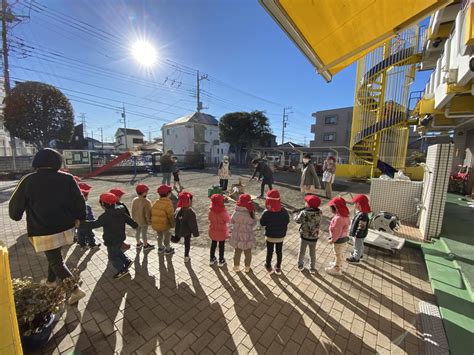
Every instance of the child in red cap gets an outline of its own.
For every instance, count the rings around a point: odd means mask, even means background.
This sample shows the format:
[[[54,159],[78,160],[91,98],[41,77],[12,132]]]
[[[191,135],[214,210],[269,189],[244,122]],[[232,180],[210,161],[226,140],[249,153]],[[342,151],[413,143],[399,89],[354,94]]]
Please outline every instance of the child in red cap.
[[[210,266],[217,264],[217,259],[215,256],[217,245],[219,245],[219,257],[218,266],[222,267],[227,263],[224,257],[225,245],[225,240],[229,237],[228,222],[230,221],[230,217],[224,205],[224,197],[219,194],[213,194],[211,197],[211,203],[208,214],[209,226],[209,236],[212,241],[211,243],[210,256]]]
[[[335,259],[330,265],[331,266],[325,268],[326,272],[332,275],[342,275],[342,269],[347,243],[349,239],[348,236],[348,231],[350,222],[349,215],[349,211],[346,205],[346,201],[341,197],[334,197],[329,203],[334,216],[331,220],[329,227],[330,239],[330,243],[333,244]]]
[[[299,232],[300,234],[300,250],[298,258],[298,269],[303,272],[304,268],[304,260],[307,248],[309,248],[310,262],[310,273],[313,274],[316,272],[316,245],[319,235],[319,229],[321,221],[321,211],[319,208],[321,202],[320,198],[315,195],[306,195],[304,198],[306,206],[303,210],[296,211],[294,218],[296,223],[300,224]]]
[[[87,247],[94,249],[100,247],[101,243],[96,243],[95,239],[95,235],[91,229],[84,226],[80,226],[77,233],[78,235],[78,243],[83,249],[87,249]],[[88,199],[89,190],[81,190],[81,194],[82,193],[86,202],[86,221],[90,221],[94,220],[94,217],[91,206],[87,203]]]
[[[154,203],[152,207],[151,220],[152,228],[157,232],[158,246],[158,252],[170,255],[176,251],[170,245],[171,234],[170,229],[175,227],[174,210],[173,204],[170,198],[172,190],[171,186],[163,184],[158,187],[157,191],[160,197]]]
[[[121,246],[126,237],[125,230],[126,223],[135,229],[139,226],[130,216],[124,213],[120,208],[115,208],[118,200],[114,194],[110,193],[105,193],[100,196],[100,204],[105,209],[104,213],[99,216],[97,220],[93,221],[80,222],[86,226],[84,227],[93,228],[103,227],[103,237],[104,243],[107,248],[108,258],[117,271],[113,278],[117,279],[121,278],[130,273],[129,272],[129,267],[134,263],[130,259],[126,257],[121,248]]]
[[[352,220],[349,232],[349,236],[354,238],[354,249],[352,255],[346,259],[348,262],[355,263],[359,262],[363,256],[364,248],[364,238],[368,235],[369,219],[369,214],[371,210],[367,196],[362,194],[358,194],[351,200],[355,205],[357,212],[355,216]]]
[[[249,194],[241,194],[237,202],[234,213],[231,218],[231,223],[233,228],[229,243],[235,248],[234,253],[234,266],[233,270],[236,272],[240,272],[240,261],[242,253],[243,252],[245,256],[245,272],[247,273],[251,271],[252,248],[255,248],[256,242],[254,228],[256,224],[255,211],[255,207]]]
[[[117,198],[118,199],[116,205],[118,208],[122,208],[125,212],[127,215],[131,216],[130,212],[126,205],[122,202],[121,201],[122,196],[126,194],[126,193],[123,189],[116,187],[114,188],[112,188],[109,192],[115,195]]]
[[[192,208],[192,201],[193,195],[189,192],[184,191],[178,194],[178,199],[177,208],[175,212],[175,234],[178,239],[182,237],[184,238],[184,262],[189,263],[190,259],[189,255],[190,249],[191,236],[198,237],[199,235],[198,227],[197,222],[196,215]]]
[[[154,246],[148,243],[147,238],[148,227],[151,223],[151,207],[152,209],[151,201],[147,198],[147,194],[149,190],[148,186],[144,184],[138,184],[136,187],[136,192],[138,196],[133,199],[131,209],[131,217],[138,223],[138,227],[136,230],[136,235],[135,235],[137,243],[136,247],[139,248],[143,247],[144,250],[154,249]],[[143,241],[143,243],[140,239],[140,234]]]
[[[109,192],[113,194],[117,197],[117,200],[116,207],[120,209],[129,216],[130,216],[130,212],[125,204],[121,202],[121,198],[125,193],[126,192],[122,189],[117,187],[116,188],[112,188]],[[125,251],[130,249],[130,244],[129,244],[124,241],[121,248]]]
[[[281,267],[283,247],[283,240],[286,235],[289,222],[289,215],[285,208],[282,207],[280,200],[280,193],[276,190],[267,191],[265,205],[266,209],[263,213],[260,220],[260,224],[265,227],[265,231],[267,251],[266,262],[265,266],[267,271],[272,274],[273,270],[277,275],[281,275]],[[277,260],[274,270],[272,267],[272,258],[274,250],[276,250]]]

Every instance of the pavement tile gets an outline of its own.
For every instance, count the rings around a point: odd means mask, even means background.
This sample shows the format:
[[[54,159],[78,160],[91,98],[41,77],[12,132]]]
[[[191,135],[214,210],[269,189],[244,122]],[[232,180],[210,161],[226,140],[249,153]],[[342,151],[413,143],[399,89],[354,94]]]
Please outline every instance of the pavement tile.
[[[212,268],[208,266],[209,240],[205,234],[208,205],[207,193],[208,181],[214,173],[187,171],[182,176],[190,181],[189,189],[196,193],[195,207],[203,237],[193,239],[191,251],[192,263],[184,264],[182,243],[176,245],[176,254],[171,257],[159,256],[156,250],[145,254],[132,248],[126,254],[134,261],[130,277],[117,281],[112,279],[113,271],[108,265],[105,247],[93,252],[83,252],[74,246],[64,249],[67,266],[80,268],[84,288],[88,294],[75,308],[68,307],[60,316],[44,354],[76,352],[83,354],[147,354],[151,353],[178,354],[214,353],[263,354],[295,353],[400,354],[415,354],[424,352],[424,344],[419,335],[419,324],[415,322],[418,301],[435,301],[428,280],[421,255],[417,251],[407,248],[403,249],[399,257],[388,256],[383,252],[367,247],[367,255],[360,264],[346,266],[344,277],[331,277],[322,270],[333,258],[331,248],[327,241],[327,207],[323,207],[324,218],[317,248],[317,266],[320,272],[314,276],[296,269],[296,259],[299,249],[296,224],[291,222],[284,248],[283,276],[268,275],[264,269],[263,229],[257,228],[258,244],[253,256],[253,270],[252,274],[234,273],[230,268]],[[32,276],[38,281],[46,275],[47,267],[44,255],[35,253],[25,234],[25,221],[13,222],[8,217],[8,204],[5,200],[0,205],[0,238],[9,248],[12,277]],[[117,176],[123,183],[92,179],[91,201],[95,201],[100,192],[118,184],[128,191],[125,202],[130,204],[133,188],[123,176]],[[301,206],[301,196],[288,187],[278,186],[284,201],[293,206]],[[159,185],[160,177],[146,177],[150,185]],[[226,259],[232,261],[232,247],[226,245]],[[133,232],[130,228],[128,242],[134,243]],[[249,193],[257,192],[257,186],[249,186]],[[297,179],[296,175],[287,174],[285,178]],[[100,211],[97,205],[92,205],[96,214]],[[404,335],[404,340],[393,343]],[[257,201],[260,211],[262,201]]]

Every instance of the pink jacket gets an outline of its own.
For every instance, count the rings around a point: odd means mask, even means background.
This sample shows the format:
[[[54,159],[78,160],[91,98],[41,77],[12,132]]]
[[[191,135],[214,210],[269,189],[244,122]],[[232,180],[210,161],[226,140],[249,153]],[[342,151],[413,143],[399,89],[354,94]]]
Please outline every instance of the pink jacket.
[[[218,213],[211,211],[210,210],[208,214],[209,226],[209,236],[211,240],[218,241],[223,241],[229,238],[228,222],[230,221],[230,217],[226,210],[222,212]]]
[[[350,224],[350,218],[348,217],[343,217],[338,214],[336,214],[331,220],[329,227],[329,232],[333,242],[336,242],[337,240],[348,236],[348,232]]]

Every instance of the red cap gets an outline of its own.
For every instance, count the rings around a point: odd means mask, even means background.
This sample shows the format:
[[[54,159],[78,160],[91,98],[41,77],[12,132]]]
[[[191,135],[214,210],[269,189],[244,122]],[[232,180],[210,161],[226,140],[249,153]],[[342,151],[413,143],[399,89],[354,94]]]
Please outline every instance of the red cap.
[[[266,194],[266,198],[265,205],[266,209],[270,211],[271,212],[279,212],[281,209],[280,195],[278,190],[272,189],[273,190],[269,190]]]
[[[352,200],[353,203],[358,203],[360,206],[360,211],[364,213],[370,213],[371,211],[370,205],[369,204],[369,200],[367,196],[362,194],[359,194],[355,196],[354,197]]]
[[[92,189],[92,187],[86,183],[82,182],[79,182],[78,185],[81,190],[88,190],[88,191]]]
[[[190,206],[190,202],[193,195],[189,192],[183,191],[178,194],[178,200],[177,207],[188,207]]]
[[[210,197],[211,201],[210,210],[214,212],[219,213],[225,211],[224,201],[224,197],[222,195],[218,194],[214,194]]]
[[[248,194],[241,194],[238,199],[237,203],[237,206],[244,207],[250,212],[254,212],[255,211],[255,207],[251,199],[251,196]]]
[[[118,202],[118,198],[115,194],[108,192],[109,193],[104,193],[100,195],[100,201],[106,204],[110,205],[114,205]]]
[[[122,197],[125,193],[125,191],[120,188],[112,188],[109,192],[113,194],[117,197],[119,198]]]
[[[80,190],[82,194],[84,197],[88,197],[89,191],[90,190],[86,190],[82,189]]]
[[[137,194],[141,194],[148,191],[149,189],[149,187],[147,185],[143,184],[139,184],[136,186],[136,190]]]
[[[343,217],[349,217],[349,213],[350,215],[348,208],[347,208],[345,199],[341,197],[336,197],[329,201],[328,205],[331,206],[335,206],[337,213],[338,214]]]
[[[166,196],[168,194],[172,191],[172,187],[170,185],[162,184],[157,189],[157,191],[160,196]]]
[[[308,195],[304,197],[304,199],[308,204],[308,206],[315,209],[319,207],[321,203],[321,201],[319,197],[315,195]]]

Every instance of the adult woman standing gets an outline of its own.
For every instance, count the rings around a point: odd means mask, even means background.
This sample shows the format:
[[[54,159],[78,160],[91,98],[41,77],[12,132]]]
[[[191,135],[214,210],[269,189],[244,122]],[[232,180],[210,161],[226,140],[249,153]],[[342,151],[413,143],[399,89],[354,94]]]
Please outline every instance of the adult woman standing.
[[[62,167],[63,156],[53,149],[46,148],[39,151],[35,156],[31,165],[36,171],[23,177],[14,192],[9,202],[9,217],[16,221],[21,220],[24,212],[26,211],[27,232],[36,252],[44,252],[48,262],[48,277],[45,284],[49,287],[55,287],[58,281],[71,277],[71,273],[65,264],[61,252],[62,246],[72,244],[74,235],[74,228],[78,220],[84,220],[86,216],[86,204],[78,186],[72,175],[58,171]],[[69,305],[75,303],[85,296],[85,292],[76,285],[68,301]]]
[[[303,163],[301,179],[300,187],[302,192],[306,194],[316,194],[316,188],[321,188],[320,182],[313,164],[311,160],[311,155],[306,153],[303,157]]]
[[[332,197],[332,184],[334,183],[336,170],[336,160],[334,156],[328,156],[324,162],[323,167],[323,176],[322,181],[324,182],[325,188],[326,197],[329,199],[333,198]]]

